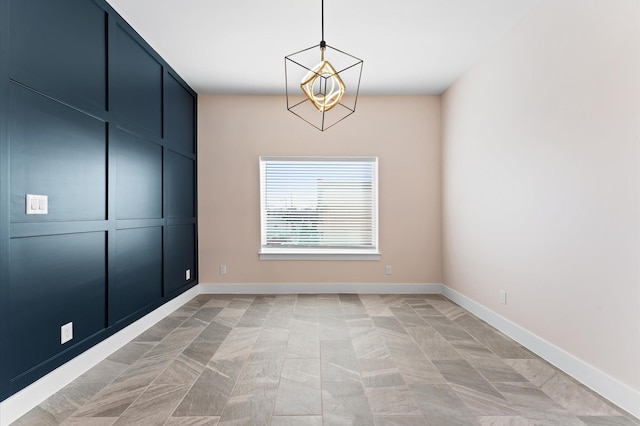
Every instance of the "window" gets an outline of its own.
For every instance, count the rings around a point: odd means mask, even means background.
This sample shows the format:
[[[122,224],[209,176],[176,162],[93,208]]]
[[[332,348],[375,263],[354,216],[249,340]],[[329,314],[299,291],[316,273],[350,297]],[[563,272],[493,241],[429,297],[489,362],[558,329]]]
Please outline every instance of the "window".
[[[377,157],[260,157],[261,208],[261,259],[379,259],[377,214],[378,210],[377,175]]]

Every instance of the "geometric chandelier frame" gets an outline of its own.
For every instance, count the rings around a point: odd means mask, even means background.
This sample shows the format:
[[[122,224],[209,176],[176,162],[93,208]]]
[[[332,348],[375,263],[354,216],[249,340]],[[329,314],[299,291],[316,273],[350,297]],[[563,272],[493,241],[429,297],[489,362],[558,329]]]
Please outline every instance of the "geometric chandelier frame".
[[[292,113],[323,132],[355,112],[358,97],[363,65],[363,60],[326,44],[324,40],[324,0],[322,0],[322,41],[318,44],[285,56],[285,78],[287,109]]]

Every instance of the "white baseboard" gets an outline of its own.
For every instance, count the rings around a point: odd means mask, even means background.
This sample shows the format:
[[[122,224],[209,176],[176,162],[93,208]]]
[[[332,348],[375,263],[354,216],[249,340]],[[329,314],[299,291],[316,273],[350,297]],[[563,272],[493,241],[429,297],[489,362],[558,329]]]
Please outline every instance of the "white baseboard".
[[[0,426],[7,426],[87,371],[140,334],[164,318],[199,294],[199,287],[195,286],[123,329],[94,346],[7,399],[0,403]]]
[[[442,295],[464,308],[547,361],[618,406],[636,417],[640,418],[640,392],[621,382],[578,358],[505,318],[449,287],[442,285]]]
[[[339,293],[360,294],[442,294],[442,284],[412,283],[292,283],[288,284],[260,283],[251,283],[249,284],[200,284],[201,290],[201,294],[335,294]]]
[[[200,284],[165,304],[134,323],[98,344],[4,401],[0,403],[0,426],[7,426],[50,396],[84,373],[99,362],[184,304],[199,294],[326,294],[347,293],[370,294],[441,294],[480,318],[623,409],[640,419],[640,393],[599,370],[458,292],[442,284],[422,284],[416,283],[396,284],[378,283],[374,284],[344,283],[308,284]]]

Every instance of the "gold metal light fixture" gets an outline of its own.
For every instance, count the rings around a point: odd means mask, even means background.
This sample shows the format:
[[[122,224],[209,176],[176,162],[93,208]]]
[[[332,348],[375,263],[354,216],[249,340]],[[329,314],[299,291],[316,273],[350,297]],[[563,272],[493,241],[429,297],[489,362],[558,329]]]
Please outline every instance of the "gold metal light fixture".
[[[322,131],[332,126],[355,112],[363,63],[360,59],[327,45],[324,39],[324,0],[321,0],[322,14],[322,40],[319,44],[292,54],[285,57],[285,77],[287,101],[287,109]],[[320,62],[317,62],[317,50],[318,46],[320,51]]]
[[[300,86],[307,97],[312,103],[318,111],[324,112],[329,110],[337,105],[343,97],[346,91],[346,86],[331,63],[324,59],[324,48],[321,48],[322,54],[322,60],[306,74]],[[324,83],[326,87],[321,87]]]

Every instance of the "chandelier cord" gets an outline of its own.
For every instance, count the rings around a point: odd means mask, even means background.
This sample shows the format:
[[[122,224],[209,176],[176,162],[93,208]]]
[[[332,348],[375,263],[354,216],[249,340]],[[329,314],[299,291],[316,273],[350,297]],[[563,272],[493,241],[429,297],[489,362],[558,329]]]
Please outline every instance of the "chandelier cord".
[[[321,30],[322,36],[320,44],[321,56],[321,60],[324,61],[324,55],[326,47],[326,43],[324,39],[324,0],[321,0]]]
[[[323,45],[325,43],[324,38],[324,0],[322,0],[321,3],[321,25],[322,38],[321,40]]]

